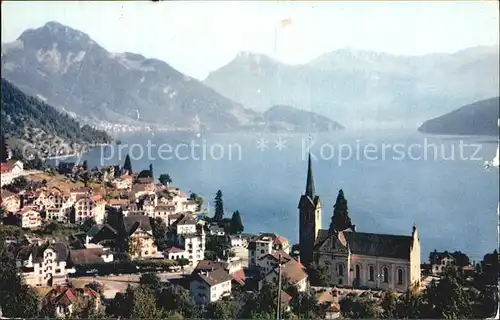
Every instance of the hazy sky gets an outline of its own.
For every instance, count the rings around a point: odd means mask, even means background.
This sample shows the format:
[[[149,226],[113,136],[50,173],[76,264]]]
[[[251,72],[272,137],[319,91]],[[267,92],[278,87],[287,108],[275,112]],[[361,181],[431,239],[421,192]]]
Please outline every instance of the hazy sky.
[[[213,2],[171,2],[155,3],[146,1],[136,2],[103,2],[99,1],[51,2],[15,2],[3,1],[1,14],[3,42],[15,40],[25,29],[39,27],[48,21],[57,21],[84,32],[109,51],[119,52],[128,51],[163,60],[184,73],[202,79],[210,72],[224,65],[234,58],[238,51],[249,51],[267,54],[284,62],[295,64],[307,62],[324,53],[346,47],[409,55],[437,52],[453,52],[470,46],[498,44],[499,7],[496,1],[476,1],[404,2],[301,2],[297,1]],[[275,29],[280,20],[290,17],[293,23],[285,28],[278,27],[275,46]]]

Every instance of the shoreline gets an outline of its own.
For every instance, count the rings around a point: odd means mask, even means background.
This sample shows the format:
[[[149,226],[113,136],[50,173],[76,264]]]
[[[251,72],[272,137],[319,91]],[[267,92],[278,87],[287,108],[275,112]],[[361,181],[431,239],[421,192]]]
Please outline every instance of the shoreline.
[[[43,158],[45,161],[50,160],[66,159],[67,158],[77,157],[89,152],[99,147],[113,146],[112,145],[111,143],[102,143],[100,144],[91,145],[90,149],[85,152],[77,152],[64,155],[52,156],[47,157]]]

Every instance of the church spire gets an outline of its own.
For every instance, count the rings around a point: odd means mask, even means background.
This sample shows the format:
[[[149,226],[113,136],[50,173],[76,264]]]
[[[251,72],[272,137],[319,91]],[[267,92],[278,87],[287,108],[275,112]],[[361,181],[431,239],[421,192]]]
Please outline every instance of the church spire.
[[[305,195],[309,197],[310,199],[314,200],[315,192],[314,182],[313,177],[312,166],[311,155],[309,152],[308,167],[307,178],[306,187],[306,191]]]

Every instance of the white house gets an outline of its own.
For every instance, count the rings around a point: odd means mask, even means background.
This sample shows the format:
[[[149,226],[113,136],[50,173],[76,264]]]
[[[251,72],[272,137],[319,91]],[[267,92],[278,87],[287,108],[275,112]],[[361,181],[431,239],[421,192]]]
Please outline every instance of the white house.
[[[164,255],[166,259],[175,260],[183,259],[187,259],[188,255],[187,251],[183,249],[175,247],[172,247],[165,250],[164,251]]]
[[[20,267],[21,273],[28,285],[35,286],[43,286],[62,285],[67,283],[68,277],[68,273],[73,273],[74,269],[68,268],[67,265],[69,255],[69,251],[66,245],[62,243],[47,243],[41,246],[35,245],[31,245],[20,249],[17,254],[16,259],[17,266]]]
[[[268,254],[275,252],[282,251],[289,255],[290,248],[289,243],[287,239],[281,236],[271,233],[264,233],[249,241],[248,248],[248,268],[258,267],[257,261]]]
[[[34,229],[41,227],[42,223],[41,215],[40,214],[36,209],[36,207],[30,206],[26,206],[16,213],[18,221],[18,224],[21,228]]]
[[[196,265],[200,260],[204,259],[205,247],[206,236],[203,228],[198,228],[195,233],[181,234],[184,239],[185,249],[188,254],[187,258],[190,262],[190,265]]]
[[[104,222],[105,214],[105,202],[100,195],[87,195],[83,197],[78,197],[75,206],[75,222],[79,223],[84,221],[89,218],[93,218],[97,224],[101,224]]]
[[[21,161],[9,161],[6,163],[1,163],[0,166],[0,182],[1,186],[4,186],[10,184],[14,181],[14,179],[22,175],[24,171],[23,164]]]
[[[192,275],[189,287],[190,294],[196,302],[201,305],[205,305],[217,301],[223,297],[231,295],[231,285],[232,277],[224,270],[220,268],[217,268],[212,271],[201,271]]]
[[[305,268],[302,264],[295,260],[291,259],[281,264],[282,281],[285,282],[285,281],[297,288],[298,292],[305,292],[309,286],[307,273],[305,272]],[[279,267],[275,267],[275,268],[268,272],[259,283],[259,291],[266,280],[268,282],[273,282],[277,283],[278,279],[279,271]]]

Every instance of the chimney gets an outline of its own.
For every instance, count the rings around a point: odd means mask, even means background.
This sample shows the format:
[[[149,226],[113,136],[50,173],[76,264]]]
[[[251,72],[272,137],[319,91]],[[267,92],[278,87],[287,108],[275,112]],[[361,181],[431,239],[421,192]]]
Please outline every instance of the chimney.
[[[299,264],[300,262],[300,253],[297,257],[297,260]]]

